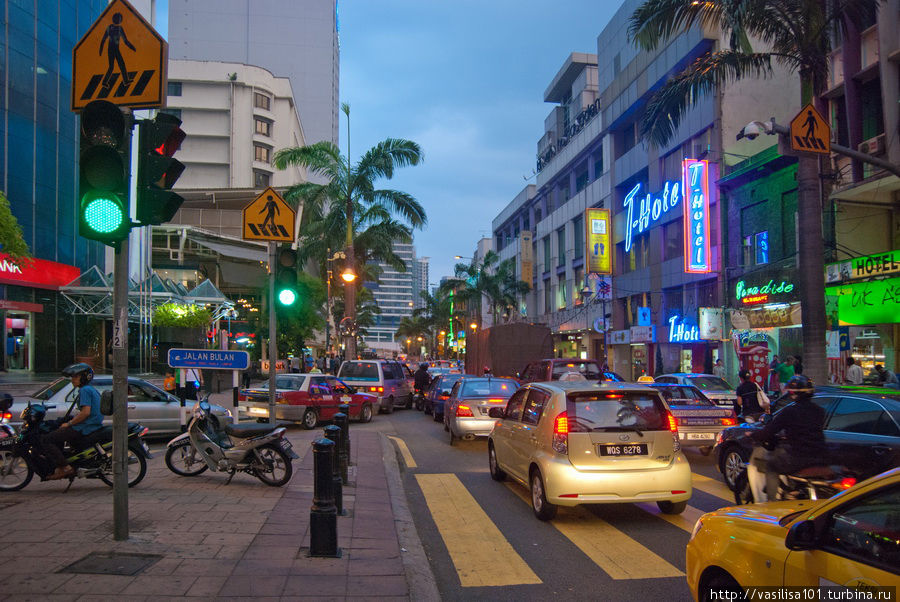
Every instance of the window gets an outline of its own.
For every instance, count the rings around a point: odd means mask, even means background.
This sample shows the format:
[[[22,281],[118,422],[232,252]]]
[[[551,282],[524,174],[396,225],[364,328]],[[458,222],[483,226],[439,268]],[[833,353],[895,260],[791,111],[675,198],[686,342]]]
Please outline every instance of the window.
[[[544,294],[543,303],[543,313],[549,313],[551,310],[551,300],[552,296],[550,282],[549,280],[545,280],[543,290]]]
[[[742,265],[747,266],[751,266],[753,258],[753,243],[752,236],[745,236],[742,240]]]
[[[557,230],[557,267],[564,266],[566,262],[566,254],[565,231],[564,227]]]
[[[310,379],[309,392],[312,395],[330,395],[331,392],[330,388],[326,382],[324,377],[314,377]]]
[[[161,113],[165,113],[173,116],[180,120],[182,117],[182,109],[165,108],[158,111]]]
[[[528,424],[537,425],[541,417],[544,407],[550,396],[545,392],[533,388],[524,407],[522,418],[522,422]]]
[[[350,391],[348,387],[343,383],[334,377],[327,377],[326,381],[329,385],[331,389],[332,393],[342,395],[349,395]]]
[[[768,231],[764,231],[755,234],[754,238],[755,256],[755,264],[765,264],[769,263],[769,254]]]
[[[266,163],[270,163],[270,159],[271,149],[268,147],[262,145],[254,144],[254,160],[260,162]]]
[[[266,188],[270,186],[271,175],[267,172],[259,170],[253,170],[254,178],[254,187],[258,189]]]
[[[580,191],[587,187],[588,181],[588,169],[585,163],[576,173],[575,177],[576,179],[576,193]]]
[[[172,81],[168,81],[167,86],[167,96],[182,96],[182,82]]]
[[[842,398],[838,404],[827,426],[828,430],[865,434],[898,436],[897,427],[881,406],[873,401],[857,398]]]
[[[267,95],[257,92],[254,95],[254,107],[266,110],[270,110],[270,106],[271,100]]]
[[[257,118],[255,118],[255,133],[269,137],[271,136],[271,127],[272,123],[269,121]]]
[[[582,291],[586,285],[583,268],[579,268],[574,271],[573,297],[580,297]]]
[[[558,282],[557,296],[557,300],[556,307],[559,309],[565,309],[567,304],[567,282],[564,278],[560,278]]]
[[[596,180],[602,175],[604,166],[603,161],[603,152],[602,147],[597,149],[593,156],[594,164],[594,174]]]
[[[675,221],[669,223],[664,226],[664,260],[670,260],[683,257],[684,245],[683,218],[680,218]]]
[[[521,420],[522,411],[525,398],[528,392],[526,389],[518,389],[510,398],[506,407],[505,418],[511,420]]]
[[[900,566],[900,542],[897,537],[897,530],[900,523],[900,487],[886,488],[861,499],[855,499],[842,506],[830,516],[822,545],[823,550],[845,557],[854,559],[892,573],[897,574]]]
[[[551,248],[550,237],[546,236],[543,240],[543,272],[549,272],[551,268]]]
[[[584,238],[585,232],[584,219],[584,215],[580,214],[573,220],[574,240],[574,258],[582,258],[584,255]]]

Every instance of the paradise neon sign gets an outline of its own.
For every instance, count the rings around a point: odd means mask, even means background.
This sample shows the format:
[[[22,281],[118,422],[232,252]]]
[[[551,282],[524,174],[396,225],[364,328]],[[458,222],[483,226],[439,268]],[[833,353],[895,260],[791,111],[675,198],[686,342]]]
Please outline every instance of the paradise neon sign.
[[[684,203],[684,213],[685,273],[711,273],[710,252],[710,204],[708,174],[708,162],[704,160],[684,159],[683,164],[683,184],[687,202]]]
[[[687,323],[680,315],[675,315],[669,318],[669,342],[686,343],[699,342],[700,338],[699,329],[697,325]]]
[[[661,195],[654,198],[649,193],[641,199],[637,217],[634,216],[635,208],[635,199],[641,187],[640,183],[636,184],[625,197],[623,203],[624,207],[627,211],[627,223],[625,241],[625,253],[630,252],[632,245],[634,233],[640,234],[646,231],[671,209],[676,206],[681,198],[681,182],[666,182]]]
[[[794,289],[793,282],[783,281],[776,283],[774,279],[770,279],[767,283],[761,286],[748,286],[744,280],[738,281],[735,287],[735,295],[736,299],[746,305],[756,304],[768,302],[771,295],[779,295],[791,293]]]

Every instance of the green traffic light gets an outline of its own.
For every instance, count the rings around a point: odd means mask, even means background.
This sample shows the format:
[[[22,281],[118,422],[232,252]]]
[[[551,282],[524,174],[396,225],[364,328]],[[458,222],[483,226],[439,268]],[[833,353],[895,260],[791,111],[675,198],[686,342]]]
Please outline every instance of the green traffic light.
[[[94,231],[102,234],[106,234],[114,232],[120,228],[124,220],[123,209],[121,205],[116,199],[105,196],[98,196],[89,200],[84,208],[84,219],[88,227]]]
[[[278,294],[278,299],[281,305],[289,306],[294,304],[297,298],[296,292],[290,289],[282,289]]]

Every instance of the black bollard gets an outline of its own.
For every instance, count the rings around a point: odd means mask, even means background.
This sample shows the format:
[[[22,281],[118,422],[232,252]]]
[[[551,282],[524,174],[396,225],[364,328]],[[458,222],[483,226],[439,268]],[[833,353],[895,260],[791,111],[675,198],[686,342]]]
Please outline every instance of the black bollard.
[[[349,438],[348,417],[346,413],[338,412],[333,417],[334,424],[340,428],[342,433],[341,444],[336,450],[339,463],[341,478],[344,485],[348,484],[348,475],[349,455],[346,450],[346,442]]]
[[[334,502],[332,487],[332,469],[335,446],[333,441],[326,439],[318,439],[312,443],[314,455],[314,493],[313,504],[310,511],[310,542],[309,557],[341,557],[341,551],[337,544],[337,512]]]
[[[332,453],[332,485],[336,509],[338,515],[343,516],[347,515],[343,506],[342,495],[342,483],[338,455],[337,453]],[[341,444],[342,431],[337,425],[329,425],[324,428],[324,437],[335,443],[335,450],[339,449]]]
[[[348,466],[352,463],[350,462],[351,452],[350,454],[351,444],[349,432],[349,427],[350,405],[346,403],[338,405],[338,411],[348,416],[346,428],[342,427],[344,438],[342,441],[348,462]]]

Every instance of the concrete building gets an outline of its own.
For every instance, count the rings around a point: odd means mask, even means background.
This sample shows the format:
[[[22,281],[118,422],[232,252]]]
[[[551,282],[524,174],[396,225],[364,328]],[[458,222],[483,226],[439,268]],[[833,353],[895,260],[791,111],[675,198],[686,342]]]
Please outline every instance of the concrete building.
[[[415,250],[413,244],[401,243],[393,243],[393,250],[406,264],[407,268],[406,272],[399,272],[394,267],[384,263],[377,264],[382,271],[377,283],[366,283],[373,293],[376,304],[382,312],[375,315],[375,323],[368,328],[368,334],[362,339],[368,347],[386,353],[405,351],[405,347],[395,340],[395,334],[401,319],[412,315],[416,293],[414,288],[415,272]]]
[[[339,56],[337,0],[169,0],[169,58],[214,61],[226,61],[262,67],[279,77],[286,77],[290,80],[295,101],[294,105],[305,128],[306,140],[309,144],[324,140],[338,144]]]
[[[413,309],[421,309],[425,307],[425,302],[420,293],[425,291],[430,293],[429,282],[429,257],[418,257],[413,261],[415,266],[413,287],[414,291],[413,297]]]

